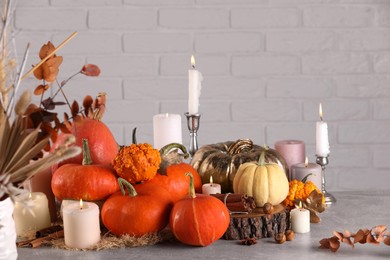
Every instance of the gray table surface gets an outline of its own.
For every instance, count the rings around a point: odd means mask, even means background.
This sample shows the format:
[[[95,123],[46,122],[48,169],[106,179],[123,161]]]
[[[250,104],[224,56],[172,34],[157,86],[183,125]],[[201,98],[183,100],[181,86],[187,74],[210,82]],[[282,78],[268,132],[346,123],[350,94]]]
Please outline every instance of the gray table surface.
[[[235,241],[220,240],[207,247],[192,247],[178,243],[164,243],[152,246],[133,248],[128,248],[98,251],[72,251],[45,247],[36,249],[24,248],[18,249],[19,259],[61,259],[65,258],[89,260],[104,259],[157,259],[161,260],[166,259],[258,259],[264,260],[269,259],[390,259],[390,247],[383,244],[378,245],[366,244],[357,244],[353,249],[343,243],[335,254],[328,250],[318,249],[320,239],[327,237],[331,237],[333,230],[343,231],[345,229],[356,231],[360,228],[369,228],[381,224],[386,225],[390,228],[390,191],[386,191],[358,192],[360,191],[337,192],[333,193],[339,201],[320,215],[322,219],[321,223],[311,225],[311,232],[306,234],[297,234],[295,240],[281,245],[275,243],[271,238],[258,240],[257,244],[250,246],[244,246]]]

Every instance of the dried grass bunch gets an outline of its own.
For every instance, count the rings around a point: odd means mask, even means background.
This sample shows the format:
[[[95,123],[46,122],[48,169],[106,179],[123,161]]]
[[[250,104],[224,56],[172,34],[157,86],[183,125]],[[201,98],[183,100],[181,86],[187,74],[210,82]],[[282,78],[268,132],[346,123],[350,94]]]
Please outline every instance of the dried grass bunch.
[[[16,98],[28,55],[29,47],[28,44],[20,66],[17,65],[12,37],[6,37],[12,35],[9,26],[14,7],[12,0],[5,0],[1,22],[0,47],[0,201],[10,196],[13,201],[16,196],[24,191],[19,186],[38,172],[43,170],[60,161],[74,156],[82,152],[79,147],[70,147],[70,143],[74,142],[74,138],[70,137],[64,144],[52,153],[41,159],[35,160],[42,150],[49,142],[49,135],[43,138],[38,140],[38,135],[41,127],[29,128],[25,114],[27,108],[31,103],[31,94],[25,91],[16,102]],[[32,71],[36,70],[41,65],[36,65]]]

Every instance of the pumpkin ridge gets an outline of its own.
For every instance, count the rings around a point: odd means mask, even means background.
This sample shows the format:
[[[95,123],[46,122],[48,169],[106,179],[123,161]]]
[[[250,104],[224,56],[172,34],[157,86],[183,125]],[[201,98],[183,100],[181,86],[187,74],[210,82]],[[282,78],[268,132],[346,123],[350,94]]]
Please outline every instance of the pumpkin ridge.
[[[191,202],[192,208],[192,213],[194,221],[195,229],[196,232],[198,237],[199,242],[203,247],[204,245],[204,243],[201,236],[199,228],[199,224],[196,216],[196,211],[195,202],[195,198],[192,198],[192,204]]]

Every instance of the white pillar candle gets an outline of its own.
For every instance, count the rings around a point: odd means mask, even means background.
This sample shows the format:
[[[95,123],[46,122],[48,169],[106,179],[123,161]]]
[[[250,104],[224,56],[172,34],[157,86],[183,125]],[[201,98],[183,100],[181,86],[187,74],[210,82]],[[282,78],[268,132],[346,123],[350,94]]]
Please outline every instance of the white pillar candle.
[[[300,207],[293,209],[290,213],[291,217],[291,221],[292,229],[295,233],[306,233],[310,232],[310,214],[309,210]]]
[[[25,193],[18,196],[16,201],[14,211],[14,217],[17,235],[22,237],[28,231],[35,231],[43,229],[51,226],[50,211],[49,212],[48,200],[45,194],[41,192],[33,192],[31,193]]]
[[[304,178],[309,174],[310,174],[307,179],[307,181],[310,181],[314,183],[317,188],[321,191],[322,187],[322,169],[320,165],[315,163],[309,163],[307,157],[306,158],[305,163],[300,163],[293,165],[291,169],[291,173],[292,179],[295,179],[300,181]]]
[[[153,116],[153,124],[154,146],[155,149],[159,149],[166,145],[170,143],[178,143],[182,144],[182,131],[181,116],[177,114],[171,114],[165,113],[167,114],[160,114]]]
[[[199,71],[195,69],[195,59],[193,55],[191,57],[191,63],[192,67],[193,68],[188,71],[189,75],[189,86],[188,107],[188,113],[191,115],[197,114],[199,110],[199,99],[201,92],[201,81],[203,80],[203,76],[202,75]]]
[[[327,122],[323,121],[322,106],[320,103],[319,108],[319,112],[320,118],[321,120],[316,122],[316,155],[319,156],[325,157],[329,155],[330,151],[329,146],[328,131],[328,127]]]
[[[81,248],[79,249],[87,248],[92,246],[100,241],[100,231],[99,214],[99,210],[98,206],[94,203],[90,202],[83,202],[80,199],[80,203],[70,203],[64,206],[63,211],[63,216],[64,234],[65,244],[70,247],[75,248]]]
[[[221,192],[221,185],[213,182],[212,176],[210,176],[210,183],[203,184],[202,187],[202,193],[205,194],[209,195],[212,194],[220,194]]]

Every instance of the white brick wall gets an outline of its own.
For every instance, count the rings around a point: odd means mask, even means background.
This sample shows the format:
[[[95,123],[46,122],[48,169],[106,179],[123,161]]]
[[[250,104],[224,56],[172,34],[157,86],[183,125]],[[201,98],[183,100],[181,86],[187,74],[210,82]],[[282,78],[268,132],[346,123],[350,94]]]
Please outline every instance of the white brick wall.
[[[130,144],[132,128],[138,127],[138,141],[152,142],[152,115],[165,112],[182,114],[184,143],[188,146],[188,137],[183,113],[187,111],[187,79],[190,55],[195,53],[197,66],[204,76],[200,111],[202,115],[199,139],[200,145],[242,138],[251,138],[258,144],[267,143],[272,146],[276,140],[295,138],[305,141],[310,162],[315,160],[315,123],[318,119],[318,103],[323,102],[324,116],[329,123],[331,154],[327,177],[328,190],[387,189],[390,178],[390,60],[390,0],[33,0],[19,0],[14,23],[18,53],[22,53],[28,41],[32,44],[30,64],[36,63],[40,46],[50,40],[57,45],[75,30],[80,33],[58,53],[65,57],[60,73],[61,80],[79,70],[85,62],[98,64],[102,71],[101,77],[91,79],[80,76],[70,82],[65,89],[69,96],[80,101],[84,95],[105,90],[108,94],[108,106],[104,120],[111,128],[119,143]],[[36,83],[32,77],[23,83],[23,88],[34,88]]]

